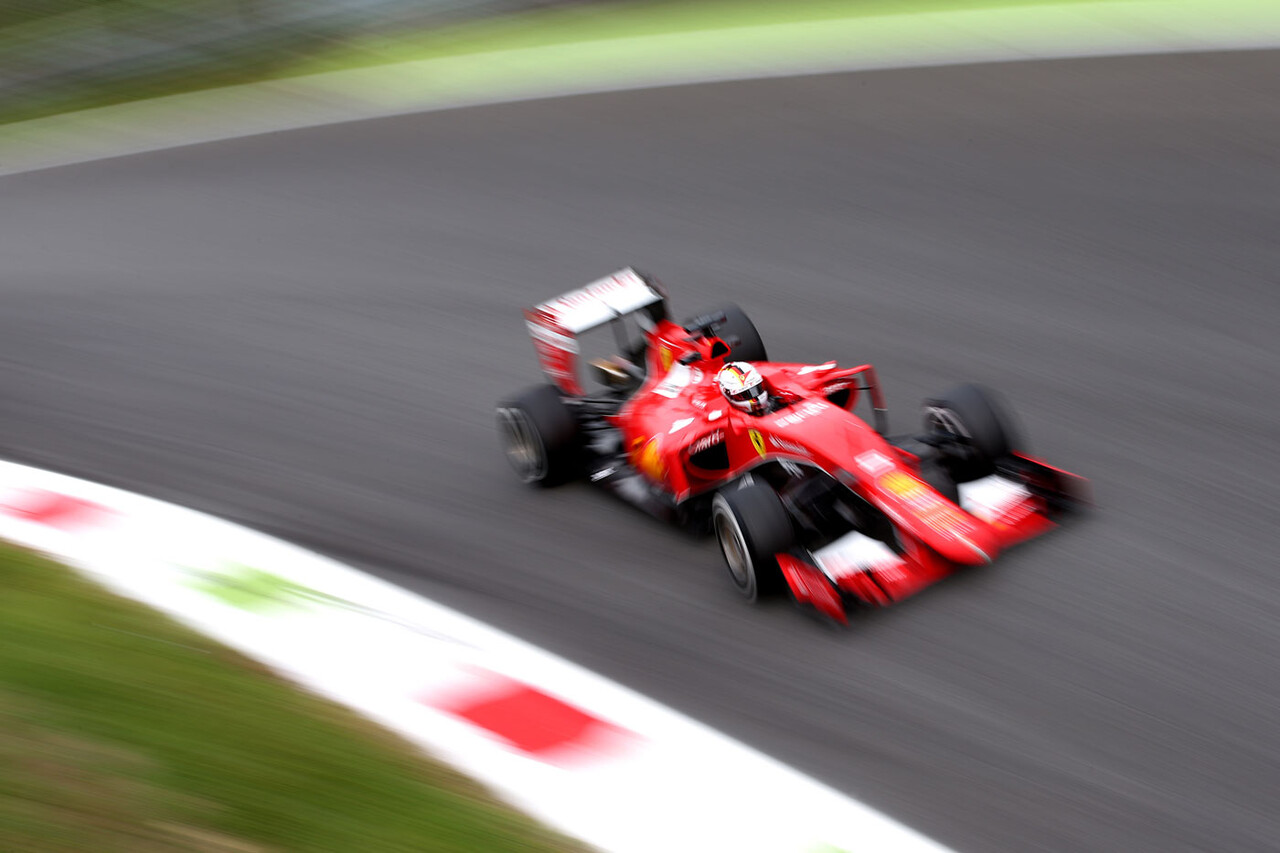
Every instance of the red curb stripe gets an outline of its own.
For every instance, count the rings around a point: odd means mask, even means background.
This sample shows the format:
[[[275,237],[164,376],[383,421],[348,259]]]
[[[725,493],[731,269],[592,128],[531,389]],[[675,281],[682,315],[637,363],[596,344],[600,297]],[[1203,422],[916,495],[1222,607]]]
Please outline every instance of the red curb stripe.
[[[17,490],[6,494],[0,493],[0,513],[28,521],[66,531],[91,526],[114,513],[110,510],[98,504],[49,490]]]
[[[487,673],[484,686],[471,692],[425,701],[439,710],[466,721],[494,735],[519,751],[545,762],[559,764],[585,759],[609,758],[620,752],[640,736],[529,685],[495,673]]]

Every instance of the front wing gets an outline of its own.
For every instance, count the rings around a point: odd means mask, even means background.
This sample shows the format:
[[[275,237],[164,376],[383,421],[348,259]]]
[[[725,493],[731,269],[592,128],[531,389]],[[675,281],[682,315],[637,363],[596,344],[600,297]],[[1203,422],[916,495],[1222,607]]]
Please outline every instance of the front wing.
[[[900,548],[895,548],[855,530],[818,549],[776,554],[781,571],[796,601],[846,625],[848,604],[853,603],[883,607],[912,595],[952,573],[957,566],[923,544],[899,532]],[[1088,481],[1028,456],[1016,454],[996,473],[960,486],[959,508],[990,527],[1002,550],[1045,533],[1057,526],[1060,516],[1090,503]]]

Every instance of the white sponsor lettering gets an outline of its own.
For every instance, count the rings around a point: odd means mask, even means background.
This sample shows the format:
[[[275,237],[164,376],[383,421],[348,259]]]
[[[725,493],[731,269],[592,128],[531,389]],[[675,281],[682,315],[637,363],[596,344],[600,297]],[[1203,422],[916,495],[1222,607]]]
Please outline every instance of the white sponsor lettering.
[[[587,286],[577,291],[571,292],[550,301],[541,306],[555,312],[566,311],[601,299],[612,292],[624,289],[638,280],[629,277],[625,278],[621,276],[615,275]]]
[[[806,456],[809,455],[809,450],[801,445],[797,443],[776,437],[771,435],[768,440],[773,447]]]
[[[830,370],[836,366],[835,360],[821,365],[808,365],[801,368],[798,372],[799,375],[804,375],[815,372]]]
[[[694,441],[690,446],[690,454],[696,454],[706,450],[722,442],[724,438],[724,432],[718,429]]]
[[[607,321],[615,316],[629,313],[660,300],[661,296],[631,269],[623,271],[541,304],[537,308],[550,314],[570,332],[578,333]]]
[[[775,422],[775,426],[780,427],[786,427],[800,422],[824,410],[825,405],[821,403],[811,401],[803,404],[791,410],[786,414],[779,417]]]
[[[683,429],[693,423],[694,419],[692,418],[683,418],[673,422],[667,434],[673,434]]]

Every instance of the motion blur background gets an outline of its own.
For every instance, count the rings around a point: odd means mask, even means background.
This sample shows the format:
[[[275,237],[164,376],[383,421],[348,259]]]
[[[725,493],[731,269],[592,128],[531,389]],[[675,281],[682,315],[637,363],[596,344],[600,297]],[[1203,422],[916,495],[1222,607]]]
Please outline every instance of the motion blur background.
[[[1279,836],[1280,575],[1274,572],[1280,462],[1280,358],[1274,329],[1280,313],[1280,53],[1262,49],[915,68],[694,85],[423,113],[235,139],[0,177],[0,450],[5,456],[192,506],[313,547],[504,627],[707,722],[962,850],[1270,850]],[[1099,508],[1082,522],[835,635],[782,607],[749,608],[733,597],[713,546],[653,523],[580,484],[539,495],[518,487],[499,455],[491,425],[494,401],[539,379],[519,309],[632,263],[664,279],[680,316],[735,299],[750,312],[775,358],[876,363],[898,431],[915,427],[917,401],[962,379],[989,383],[1013,400],[1038,455],[1093,479]],[[566,39],[619,3],[224,2],[4,5],[0,26],[1,118],[11,120],[187,88],[471,50],[532,29]],[[1176,48],[1256,2],[1233,2],[1193,27],[1162,3],[1167,19],[1133,17],[1133,4],[1061,4],[1082,19],[1120,8],[1123,32],[1154,31]],[[629,31],[652,31],[655,8],[705,27],[762,21],[792,3],[630,5]],[[923,9],[922,5],[810,3],[806,15]],[[983,50],[1017,41],[985,19],[963,37]],[[1094,53],[1157,53],[1100,37]],[[764,791],[743,808],[768,808]]]
[[[304,63],[343,47],[404,37],[406,33],[442,32],[467,21],[559,7],[599,8],[616,0],[46,0],[0,4],[0,77],[5,97],[0,106],[0,121],[12,121],[112,102],[245,82],[297,72]],[[371,48],[364,61],[378,62],[377,48]]]

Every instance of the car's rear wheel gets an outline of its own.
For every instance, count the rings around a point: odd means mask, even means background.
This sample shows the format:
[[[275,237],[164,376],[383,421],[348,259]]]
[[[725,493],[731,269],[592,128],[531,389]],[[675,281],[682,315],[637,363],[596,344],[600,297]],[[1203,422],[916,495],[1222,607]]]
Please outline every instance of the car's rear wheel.
[[[925,401],[923,411],[925,431],[943,451],[943,463],[951,477],[957,482],[965,482],[985,476],[993,472],[998,461],[1020,446],[1020,440],[1015,423],[1008,409],[994,392],[976,384],[964,384],[937,397]]]
[[[768,360],[766,348],[758,331],[743,309],[732,303],[727,303],[702,316],[724,315],[724,321],[717,324],[715,334],[725,341],[731,348],[726,360],[755,362]]]
[[[780,591],[786,586],[774,555],[788,549],[794,541],[794,529],[791,519],[776,492],[765,482],[750,482],[730,485],[716,494],[712,504],[712,524],[732,581],[741,594],[752,602]]]
[[[496,414],[500,440],[508,460],[522,482],[549,487],[572,478],[577,466],[578,432],[577,421],[554,386],[544,385],[531,388],[514,397],[499,404]]]

